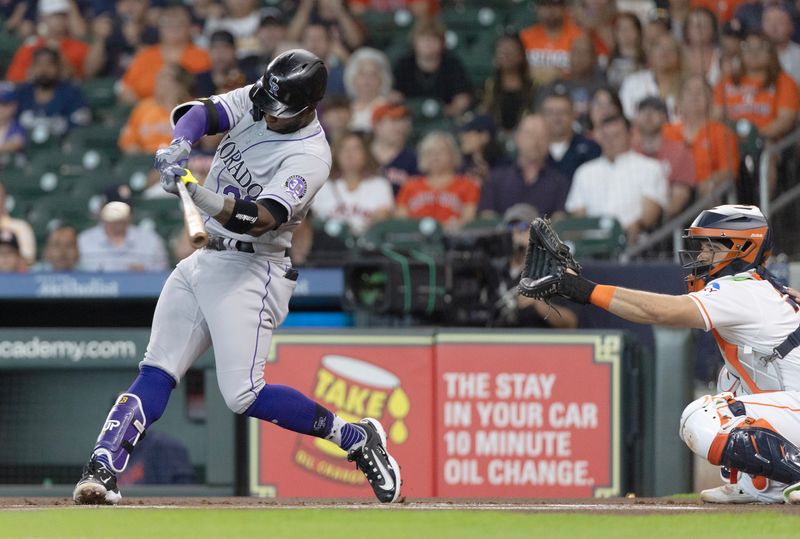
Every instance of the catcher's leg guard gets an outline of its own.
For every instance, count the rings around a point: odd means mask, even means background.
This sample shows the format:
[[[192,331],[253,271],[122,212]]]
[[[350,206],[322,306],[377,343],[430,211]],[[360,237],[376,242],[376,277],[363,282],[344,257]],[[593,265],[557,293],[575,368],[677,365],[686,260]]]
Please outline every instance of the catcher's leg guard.
[[[715,396],[705,396],[691,403],[684,411],[681,419],[680,436],[691,450],[714,464],[755,476],[761,476],[781,483],[792,484],[800,481],[800,450],[777,432],[766,420],[747,418],[744,404],[734,400],[728,393]]]
[[[124,470],[136,445],[144,436],[147,421],[139,397],[131,393],[123,393],[118,398],[114,406],[109,413],[97,441],[94,452],[95,455],[105,455],[113,471],[119,473]]]

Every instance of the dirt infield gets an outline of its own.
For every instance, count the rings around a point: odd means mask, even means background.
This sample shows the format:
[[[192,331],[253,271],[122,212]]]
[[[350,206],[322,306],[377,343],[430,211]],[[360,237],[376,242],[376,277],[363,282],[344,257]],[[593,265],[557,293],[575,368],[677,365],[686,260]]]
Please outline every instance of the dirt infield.
[[[423,511],[446,511],[451,510],[550,513],[622,514],[627,515],[737,512],[769,512],[800,515],[800,506],[751,504],[747,505],[721,505],[705,504],[697,500],[661,498],[616,498],[575,500],[507,499],[416,499],[397,504],[384,505],[368,500],[313,499],[271,499],[248,497],[160,497],[156,498],[124,498],[116,509],[170,508],[258,509],[262,510],[285,509],[333,509],[356,510]],[[0,511],[18,511],[73,507],[77,510],[86,509],[74,505],[71,499],[51,497],[0,497]]]

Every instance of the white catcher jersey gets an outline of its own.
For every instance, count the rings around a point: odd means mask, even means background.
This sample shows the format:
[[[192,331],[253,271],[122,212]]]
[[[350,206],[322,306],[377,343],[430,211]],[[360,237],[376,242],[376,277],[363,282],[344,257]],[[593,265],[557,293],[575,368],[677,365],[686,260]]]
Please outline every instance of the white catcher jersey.
[[[222,104],[229,118],[231,127],[218,146],[204,187],[221,194],[239,199],[253,200],[274,199],[288,210],[288,220],[277,229],[256,237],[246,234],[236,234],[226,229],[214,219],[206,218],[206,225],[210,233],[240,241],[252,242],[257,253],[281,253],[290,247],[293,232],[306,214],[315,195],[328,178],[331,166],[331,152],[323,130],[317,118],[308,125],[293,133],[283,134],[270,131],[264,121],[254,121],[251,113],[252,103],[248,96],[251,85],[210,98]]]
[[[719,389],[732,390],[738,394],[759,393],[778,390],[800,391],[800,348],[795,349],[783,359],[771,359],[773,349],[783,342],[790,333],[800,325],[800,316],[797,305],[757,274],[754,269],[734,276],[724,276],[710,282],[702,291],[688,294],[701,313],[706,325],[706,331],[712,331],[724,358],[729,373],[735,377],[741,385],[738,389],[724,387]]]

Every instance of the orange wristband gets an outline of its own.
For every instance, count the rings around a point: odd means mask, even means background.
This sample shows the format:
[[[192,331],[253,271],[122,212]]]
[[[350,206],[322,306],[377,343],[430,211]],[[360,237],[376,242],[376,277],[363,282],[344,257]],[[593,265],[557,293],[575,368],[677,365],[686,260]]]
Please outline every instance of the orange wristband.
[[[617,288],[616,286],[604,285],[597,285],[590,296],[589,301],[590,303],[603,309],[608,310]]]

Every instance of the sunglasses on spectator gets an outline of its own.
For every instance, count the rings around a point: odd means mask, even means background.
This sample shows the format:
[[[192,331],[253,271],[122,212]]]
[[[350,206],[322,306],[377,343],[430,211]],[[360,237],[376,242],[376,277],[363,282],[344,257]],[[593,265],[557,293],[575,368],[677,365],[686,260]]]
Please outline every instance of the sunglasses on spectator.
[[[529,223],[521,221],[515,221],[507,224],[506,226],[508,230],[513,231],[525,231],[529,229],[530,225]]]

